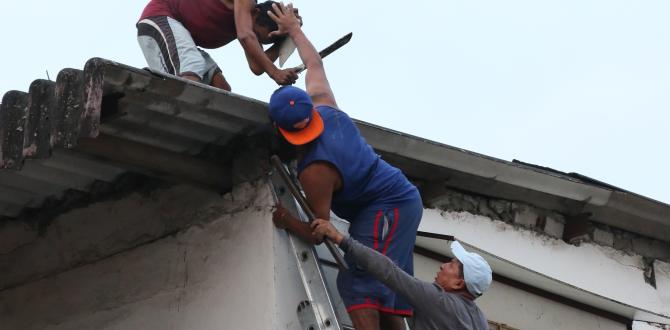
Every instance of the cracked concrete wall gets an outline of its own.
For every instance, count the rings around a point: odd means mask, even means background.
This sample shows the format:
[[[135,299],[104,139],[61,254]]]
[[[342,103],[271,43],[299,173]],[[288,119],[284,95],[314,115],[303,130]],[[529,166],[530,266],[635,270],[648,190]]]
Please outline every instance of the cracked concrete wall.
[[[563,239],[566,222],[566,217],[559,213],[549,210],[538,208],[527,204],[472,195],[461,192],[444,187],[434,188],[440,191],[432,191],[430,196],[436,196],[424,200],[425,204],[430,207],[452,212],[468,212],[472,214],[485,216],[493,220],[499,220],[523,230],[530,230],[552,238]],[[639,255],[649,258],[670,262],[670,244],[601,224],[589,222],[588,228],[583,235],[571,239],[569,243],[576,245],[583,243],[592,243],[613,248],[632,255]]]
[[[488,198],[467,194],[443,187],[441,187],[439,193],[432,192],[435,197],[424,199],[425,204],[432,208],[437,208],[448,211],[462,212],[462,211],[485,216],[493,220],[499,220],[509,224],[540,233],[555,238],[562,238],[565,224],[564,216],[558,213],[547,210],[540,209],[527,204],[497,199]]]
[[[662,324],[650,322],[636,321],[634,322],[633,323],[632,330],[670,330],[670,325],[666,324]]]
[[[273,327],[273,313],[257,313],[273,309],[274,299],[274,267],[272,248],[271,197],[264,183],[241,184],[230,194],[223,196],[183,186],[175,186],[145,194],[132,194],[123,199],[93,204],[85,208],[74,210],[55,219],[42,236],[19,224],[6,224],[0,231],[0,237],[18,234],[11,241],[2,239],[0,265],[4,272],[0,274],[0,317],[2,329],[209,329],[234,328],[264,329]]]
[[[148,191],[133,192],[123,198],[90,204],[86,207],[75,209],[58,216],[44,229],[32,228],[24,221],[0,222],[0,270],[0,289],[9,288],[80,265],[89,263],[171,234],[187,226],[211,221],[222,215],[245,207],[253,201],[247,196],[239,196],[233,199],[232,195],[223,198],[218,194],[185,186],[178,185],[158,188]]]

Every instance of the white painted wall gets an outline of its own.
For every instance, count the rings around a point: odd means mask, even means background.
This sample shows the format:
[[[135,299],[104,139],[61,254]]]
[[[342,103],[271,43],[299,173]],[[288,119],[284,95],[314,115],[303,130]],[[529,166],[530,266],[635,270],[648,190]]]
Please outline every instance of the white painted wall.
[[[0,262],[8,269],[0,279],[8,283],[23,283],[0,291],[0,329],[294,329],[298,327],[295,310],[296,302],[306,298],[298,278],[288,270],[287,264],[293,257],[286,244],[285,234],[271,224],[272,199],[266,185],[259,183],[241,185],[225,198],[184,187],[177,187],[149,196],[130,195],[125,199],[95,204],[59,217],[44,236],[33,235],[29,230],[13,243],[4,245]],[[593,290],[640,285],[640,270],[634,266],[639,257],[618,255],[616,251],[589,245],[575,247],[469,214],[450,214],[426,209],[420,229],[455,236],[486,251],[495,251],[527,267],[569,280],[573,278],[571,272],[589,272],[588,281],[579,277],[577,283]],[[623,329],[619,324],[495,282],[491,290],[478,302],[490,319],[524,329]],[[670,297],[670,265],[663,263],[656,263],[657,290],[641,290],[626,301],[667,308]],[[416,255],[416,272],[418,277],[431,281],[438,266],[436,262]],[[84,264],[65,271],[59,270],[57,262],[41,263],[56,259],[69,265]],[[176,226],[187,227],[173,235],[165,237],[163,233]],[[174,221],[175,214],[191,218],[187,221]],[[160,235],[157,240],[144,240],[142,235]],[[42,276],[40,280],[29,280],[35,276]]]
[[[267,189],[249,185],[243,193],[255,195],[252,203],[245,209],[218,216],[215,220],[190,227],[175,234],[101,260],[10,289],[0,291],[0,328],[7,329],[269,329],[274,328],[275,288],[273,242],[274,228],[271,222],[271,199]],[[227,205],[222,198],[220,207]]]
[[[134,192],[120,198],[97,202],[81,208],[76,208],[54,218],[43,233],[23,222],[3,221],[0,225],[0,288],[12,287],[70,269],[75,266],[90,263],[121,252],[176,231],[194,223],[204,223],[215,219],[224,213],[242,209],[253,201],[254,196],[245,196],[243,191],[236,192],[235,199],[231,193],[223,198],[218,194],[182,185],[178,185],[142,193]]]
[[[631,307],[663,315],[670,316],[669,290],[663,290],[670,279],[667,263],[656,261],[657,281],[661,285],[656,289],[644,282],[641,256],[625,254],[615,249],[586,243],[579,246],[570,245],[560,240],[554,239],[498,221],[492,221],[486,217],[474,215],[466,212],[442,212],[438,210],[426,209],[419,230],[450,235],[468,244],[493,255],[500,259],[527,269],[529,273],[540,274],[572,288],[582,290],[594,296],[606,297],[604,300],[617,302],[626,308]],[[503,274],[518,280],[525,281],[508,274]]]
[[[506,324],[519,329],[567,330],[584,329],[598,329],[625,330],[627,326],[553,301],[506,285],[499,282],[493,282],[486,294],[475,301],[485,314],[489,320]],[[415,275],[423,280],[432,282],[440,266],[439,262],[420,255],[415,255]]]

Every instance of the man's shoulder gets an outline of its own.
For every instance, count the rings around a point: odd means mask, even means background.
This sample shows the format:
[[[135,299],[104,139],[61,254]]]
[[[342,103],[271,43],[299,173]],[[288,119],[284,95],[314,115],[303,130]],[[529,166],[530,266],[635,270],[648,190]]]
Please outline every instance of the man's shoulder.
[[[336,107],[329,105],[315,105],[315,108],[324,121],[324,123],[334,120],[341,121],[343,120],[352,124],[350,125],[354,125],[353,120],[349,117],[347,113]]]
[[[343,111],[336,107],[330,105],[318,104],[313,107],[317,110],[317,112],[321,113],[336,112],[344,113]]]
[[[441,292],[441,296],[448,305],[455,306],[460,306],[466,309],[470,309],[473,307],[477,307],[474,301],[469,300],[458,294],[453,293],[445,291],[440,288]]]

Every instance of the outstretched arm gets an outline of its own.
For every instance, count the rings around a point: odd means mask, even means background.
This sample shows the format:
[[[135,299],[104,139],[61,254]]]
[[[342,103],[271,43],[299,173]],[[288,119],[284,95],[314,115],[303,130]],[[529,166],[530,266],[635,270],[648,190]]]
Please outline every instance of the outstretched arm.
[[[280,85],[286,85],[293,84],[297,78],[297,74],[288,70],[281,70],[276,67],[273,62],[264,51],[253,29],[254,20],[253,22],[252,12],[255,7],[255,1],[251,0],[234,0],[234,12],[237,35],[238,40],[243,48],[250,68],[254,74],[259,75],[265,72]]]
[[[367,272],[375,278],[385,284],[394,291],[406,298],[413,307],[418,309],[424,306],[436,305],[439,298],[439,291],[433,284],[419,280],[405,272],[396,265],[386,256],[368,247],[363,245],[352,238],[346,237],[342,234],[328,221],[317,219],[311,225],[315,238],[321,240],[325,237],[327,237],[340,246],[345,253]]]
[[[279,30],[273,33],[280,34],[287,33],[290,38],[292,38],[298,50],[300,56],[307,70],[306,77],[306,84],[307,92],[310,96],[315,106],[322,105],[337,107],[336,101],[326,76],[322,60],[315,48],[305,35],[301,29],[299,20],[296,16],[293,9],[292,4],[284,5],[280,3],[279,5],[273,5],[273,12],[268,13],[273,20],[278,24]]]

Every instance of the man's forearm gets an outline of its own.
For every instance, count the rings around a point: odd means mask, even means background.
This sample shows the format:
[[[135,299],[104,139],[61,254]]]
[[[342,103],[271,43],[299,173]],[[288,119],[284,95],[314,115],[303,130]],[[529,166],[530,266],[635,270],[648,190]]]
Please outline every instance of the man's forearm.
[[[289,32],[289,35],[292,39],[296,45],[300,57],[303,63],[307,69],[311,69],[317,66],[323,66],[322,60],[313,44],[309,40],[304,33],[301,28],[295,28]]]
[[[432,284],[421,281],[406,273],[396,265],[389,258],[374,250],[358,242],[351,237],[347,237],[339,244],[345,253],[353,259],[358,265],[363,267],[367,272],[380,281],[399,294],[405,297],[413,306],[417,307],[422,301],[431,300],[433,295],[428,293],[427,288],[432,288]]]
[[[247,56],[251,60],[250,67],[254,74],[259,75],[263,73],[267,73],[271,75],[277,68],[263,50],[258,41],[255,37],[247,37],[241,38],[239,40]]]
[[[304,241],[313,245],[319,243],[316,238],[312,235],[312,231],[308,223],[303,222],[296,218],[288,214],[287,217],[291,217],[287,221],[287,229],[294,234]]]
[[[234,11],[235,25],[237,34],[237,38],[244,50],[250,68],[257,76],[265,72],[271,75],[277,70],[271,61],[266,56],[253,28],[255,19],[251,16],[256,4],[256,0],[234,0]]]

